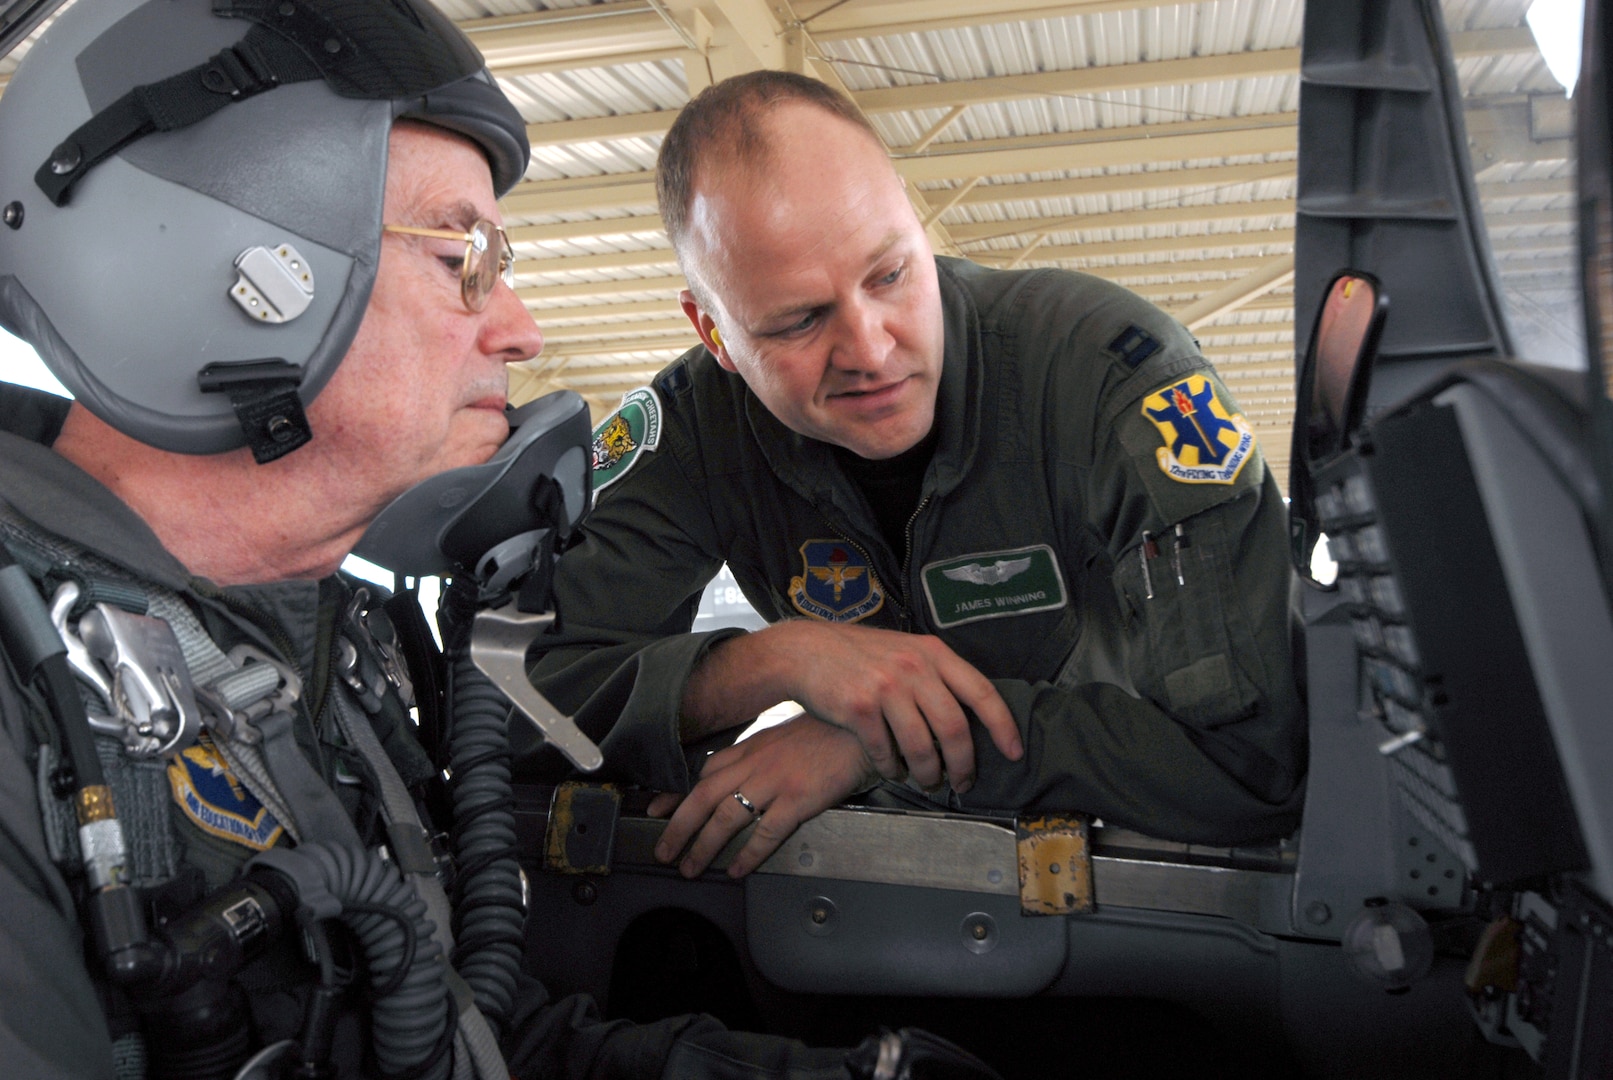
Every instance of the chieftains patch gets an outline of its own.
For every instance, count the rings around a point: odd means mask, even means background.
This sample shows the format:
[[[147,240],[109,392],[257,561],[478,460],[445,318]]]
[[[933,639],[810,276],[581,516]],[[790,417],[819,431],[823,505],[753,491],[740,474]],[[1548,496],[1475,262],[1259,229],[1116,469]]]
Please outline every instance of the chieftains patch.
[[[802,544],[803,574],[790,580],[789,596],[796,609],[806,616],[826,621],[847,623],[859,621],[877,612],[883,606],[884,592],[867,561],[857,549],[845,541],[833,539],[813,539]]]
[[[188,818],[207,833],[260,851],[271,847],[283,832],[283,826],[235,777],[210,742],[203,739],[170,761],[167,770],[170,787],[177,803]]]
[[[1184,483],[1232,484],[1254,453],[1255,437],[1243,415],[1230,414],[1207,375],[1191,375],[1145,397],[1141,412],[1157,426],[1167,445],[1155,450],[1160,469],[1171,479]]]
[[[1068,599],[1056,557],[1047,544],[1032,547],[968,555],[928,564],[920,572],[932,618],[938,627],[948,627],[981,620],[1065,608]]]
[[[593,491],[597,493],[626,474],[642,453],[655,450],[661,436],[662,414],[659,398],[651,387],[643,387],[628,392],[623,398],[621,405],[594,430],[591,457]]]

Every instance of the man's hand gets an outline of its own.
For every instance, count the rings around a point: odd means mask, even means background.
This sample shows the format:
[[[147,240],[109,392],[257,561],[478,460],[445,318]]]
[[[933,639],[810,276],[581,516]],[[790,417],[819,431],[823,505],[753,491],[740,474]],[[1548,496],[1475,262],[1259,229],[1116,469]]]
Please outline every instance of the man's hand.
[[[1015,719],[990,681],[936,637],[865,627],[796,622],[815,631],[812,641],[798,654],[802,675],[793,698],[811,714],[854,732],[881,776],[897,781],[908,775],[924,789],[934,789],[946,779],[961,794],[973,786],[975,772],[974,748],[965,708],[973,711],[1006,757],[1015,761],[1024,753]]]
[[[990,681],[936,637],[859,626],[795,620],[719,644],[691,674],[683,702],[688,737],[719,730],[785,699],[798,702],[813,716],[855,733],[879,774],[896,781],[910,775],[919,786],[932,790],[946,779],[959,794],[969,790],[975,779],[974,746],[965,709],[974,713],[1005,757],[1018,761],[1024,751],[1014,717]]]
[[[679,870],[686,877],[697,877],[736,834],[756,819],[757,827],[726,870],[731,877],[742,877],[766,860],[803,822],[877,782],[877,775],[854,734],[804,714],[712,755],[705,764],[699,781],[686,797],[664,792],[651,801],[649,814],[659,817],[677,807],[655,849],[656,858],[670,863],[682,853]],[[755,816],[732,796],[741,791],[759,812]]]

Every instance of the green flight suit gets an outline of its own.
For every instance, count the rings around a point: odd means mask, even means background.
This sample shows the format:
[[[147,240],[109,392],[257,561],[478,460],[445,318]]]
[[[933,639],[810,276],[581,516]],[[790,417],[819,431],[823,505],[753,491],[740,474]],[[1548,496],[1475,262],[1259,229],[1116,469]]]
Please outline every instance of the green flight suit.
[[[978,782],[952,805],[977,811],[1031,808],[1089,811],[1108,822],[1177,840],[1227,845],[1289,834],[1298,823],[1305,755],[1304,723],[1291,663],[1289,569],[1283,501],[1235,404],[1182,325],[1130,292],[1091,276],[1053,270],[997,271],[939,258],[946,346],[937,409],[939,436],[903,551],[891,550],[861,490],[842,473],[829,446],[790,432],[702,348],[684,355],[598,428],[594,452],[597,505],[557,570],[558,629],[533,649],[535,684],[603,744],[608,774],[663,790],[686,790],[691,780],[678,735],[678,707],[688,675],[710,646],[735,631],[689,634],[701,590],[725,560],[747,598],[766,619],[819,618],[935,635],[993,680],[1018,722],[1028,753],[1008,763],[976,724]]]
[[[334,786],[365,843],[384,841],[377,774],[339,733],[337,695],[360,711],[328,659],[350,591],[344,579],[292,580],[222,590],[190,574],[163,546],[144,521],[99,482],[47,447],[62,427],[66,401],[0,383],[0,540],[13,547],[23,535],[42,545],[80,548],[119,570],[113,579],[166,590],[184,600],[222,644],[255,643],[299,671],[309,692],[297,704],[296,735],[308,758]],[[36,692],[18,683],[4,648],[0,648],[0,997],[0,1059],[7,1075],[35,1080],[105,1080],[142,1074],[144,1058],[127,1050],[138,1023],[128,1002],[141,996],[110,991],[92,955],[75,897],[76,865],[58,866],[46,830],[37,757],[49,716]],[[513,1077],[579,1080],[740,1077],[774,1080],[849,1080],[843,1050],[817,1049],[775,1036],[729,1031],[711,1017],[681,1016],[639,1025],[600,1019],[591,1000],[581,995],[552,999],[543,986],[521,975],[503,1048]],[[228,882],[257,850],[200,824],[221,821],[239,802],[197,813],[197,786],[168,778],[198,775],[179,759],[149,761],[114,770],[107,757],[109,780],[130,836],[134,884],[162,895],[169,911],[185,909],[205,891]],[[264,1044],[300,1035],[306,996],[319,972],[304,959],[300,935],[288,934],[241,973],[256,1034]],[[380,711],[368,721],[405,782],[416,784],[433,771],[390,688]],[[376,1075],[363,1062],[372,1040],[361,1016],[369,996],[355,993],[342,998],[331,1056],[344,1077]],[[154,784],[156,805],[172,797],[171,816],[148,813],[152,801],[134,797]],[[239,787],[234,779],[199,791],[218,802],[218,787]],[[290,843],[276,828],[273,843]]]

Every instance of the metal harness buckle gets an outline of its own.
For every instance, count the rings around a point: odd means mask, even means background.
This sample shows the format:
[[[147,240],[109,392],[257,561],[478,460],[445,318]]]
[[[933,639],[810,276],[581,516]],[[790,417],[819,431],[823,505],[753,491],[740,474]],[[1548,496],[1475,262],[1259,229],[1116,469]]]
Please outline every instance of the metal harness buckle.
[[[301,696],[302,688],[301,678],[295,671],[255,646],[243,644],[233,648],[225,655],[237,671],[251,662],[267,664],[274,669],[279,677],[278,686],[272,691],[254,702],[233,708],[215,686],[197,688],[196,694],[206,707],[206,719],[210,730],[225,740],[250,745],[261,744],[263,736],[254,724],[273,713],[290,711]]]
[[[115,712],[111,716],[89,711],[89,725],[99,733],[119,738],[128,754],[137,757],[162,757],[182,750],[196,740],[202,722],[189,669],[174,631],[165,620],[127,612],[102,602],[79,618],[76,630],[68,626],[68,614],[81,593],[78,583],[67,581],[56,590],[51,603],[51,618],[67,649],[70,665],[94,686]]]
[[[366,712],[372,714],[378,712],[389,684],[396,690],[405,707],[414,705],[414,691],[394,626],[381,604],[371,604],[371,593],[366,587],[358,587],[344,613],[344,622],[337,641],[337,673],[353,692]]]

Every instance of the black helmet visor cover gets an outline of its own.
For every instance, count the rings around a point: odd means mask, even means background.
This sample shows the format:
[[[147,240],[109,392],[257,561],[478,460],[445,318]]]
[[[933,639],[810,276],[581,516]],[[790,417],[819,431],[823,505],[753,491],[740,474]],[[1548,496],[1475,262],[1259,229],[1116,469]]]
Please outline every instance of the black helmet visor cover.
[[[219,15],[250,20],[291,40],[309,57],[336,91],[346,97],[389,100],[421,94],[479,71],[485,65],[482,56],[459,29],[428,0],[388,0],[382,4],[367,0],[214,0],[213,9]]]
[[[367,0],[317,0],[295,4],[284,0],[214,0],[214,10],[222,15],[247,19],[287,37],[318,67],[327,83],[342,97],[400,102],[400,115],[451,129],[478,142],[491,161],[495,192],[501,196],[522,178],[530,152],[523,119],[486,72],[484,58],[462,31],[429,0],[386,0],[390,7]]]

